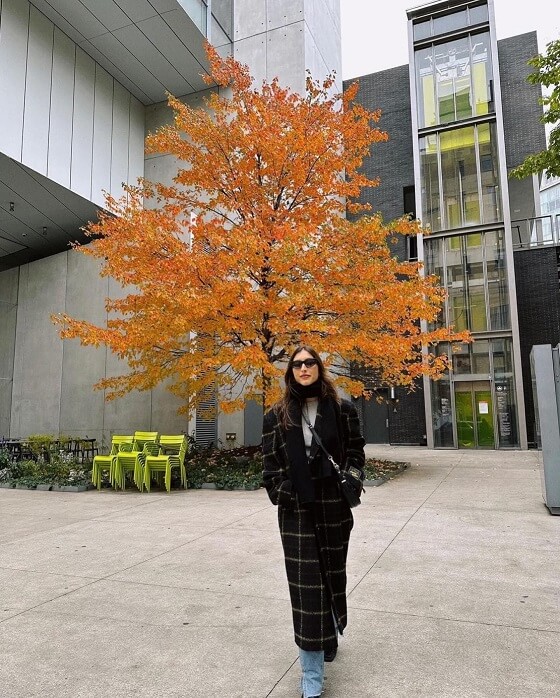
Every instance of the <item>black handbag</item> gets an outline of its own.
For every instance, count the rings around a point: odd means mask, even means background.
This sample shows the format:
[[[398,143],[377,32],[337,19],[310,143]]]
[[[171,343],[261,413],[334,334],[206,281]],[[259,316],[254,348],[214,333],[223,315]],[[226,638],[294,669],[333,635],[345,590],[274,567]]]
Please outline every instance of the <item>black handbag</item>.
[[[352,466],[346,470],[343,471],[326,449],[315,429],[304,415],[304,418],[317,444],[321,448],[332,465],[336,474],[342,494],[350,508],[358,506],[361,502],[360,498],[363,491],[365,491],[363,487],[363,475],[358,469]]]

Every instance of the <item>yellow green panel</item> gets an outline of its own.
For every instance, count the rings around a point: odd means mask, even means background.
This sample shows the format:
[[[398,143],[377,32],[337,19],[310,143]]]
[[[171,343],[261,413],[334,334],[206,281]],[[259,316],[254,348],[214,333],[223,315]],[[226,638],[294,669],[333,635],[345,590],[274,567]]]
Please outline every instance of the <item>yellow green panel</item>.
[[[458,150],[464,148],[474,148],[474,127],[467,127],[441,133],[440,136],[440,150],[443,151]]]
[[[424,109],[424,126],[431,126],[436,125],[436,110],[435,105],[434,84],[433,75],[429,75],[422,78],[422,90]]]
[[[495,444],[494,436],[493,415],[492,400],[490,390],[480,391],[476,389],[475,394],[476,414],[478,438],[478,447],[489,447],[493,448]]]
[[[489,113],[488,93],[487,85],[488,83],[487,76],[487,63],[481,61],[473,64],[472,67],[475,102],[475,109],[476,115],[483,115]]]
[[[470,390],[469,391],[461,392],[456,391],[455,397],[458,448],[475,448],[474,418],[472,404],[472,394]]]

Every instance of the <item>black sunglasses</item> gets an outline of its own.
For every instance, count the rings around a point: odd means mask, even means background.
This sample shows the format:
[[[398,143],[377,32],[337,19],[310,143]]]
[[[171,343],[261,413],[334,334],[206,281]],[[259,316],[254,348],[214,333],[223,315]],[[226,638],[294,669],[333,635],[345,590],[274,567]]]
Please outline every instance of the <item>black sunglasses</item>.
[[[304,360],[294,360],[291,365],[293,369],[301,369],[304,364],[306,368],[310,368],[318,364],[318,360],[314,358],[308,358]]]

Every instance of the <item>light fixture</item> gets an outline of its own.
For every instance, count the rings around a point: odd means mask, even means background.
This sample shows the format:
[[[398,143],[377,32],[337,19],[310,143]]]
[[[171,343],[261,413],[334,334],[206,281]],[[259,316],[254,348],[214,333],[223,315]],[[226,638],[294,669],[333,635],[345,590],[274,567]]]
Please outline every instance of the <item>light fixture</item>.
[[[46,235],[47,233],[47,227],[45,226],[44,225],[42,229],[43,235]]]
[[[12,200],[10,203],[9,201],[9,211],[12,212],[15,210],[15,204]]]

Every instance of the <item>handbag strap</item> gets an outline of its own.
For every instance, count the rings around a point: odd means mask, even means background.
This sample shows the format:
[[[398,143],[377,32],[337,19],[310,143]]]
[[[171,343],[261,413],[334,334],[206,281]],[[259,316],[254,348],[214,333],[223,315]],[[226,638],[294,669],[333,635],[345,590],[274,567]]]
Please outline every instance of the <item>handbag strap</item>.
[[[313,437],[320,448],[321,448],[339,476],[344,477],[339,466],[334,459],[327,450],[322,441],[320,437],[316,431],[306,415],[302,411],[302,415],[307,425],[311,432]]]

